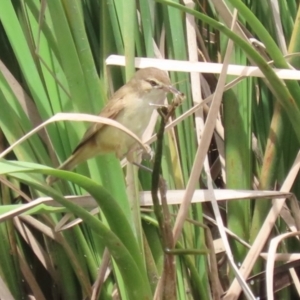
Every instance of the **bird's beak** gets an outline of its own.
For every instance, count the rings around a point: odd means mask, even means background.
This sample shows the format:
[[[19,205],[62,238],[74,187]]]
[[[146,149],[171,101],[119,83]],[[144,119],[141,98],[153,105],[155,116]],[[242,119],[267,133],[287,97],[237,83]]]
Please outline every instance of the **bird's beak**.
[[[165,90],[168,92],[172,93],[176,96],[184,97],[184,94],[172,86],[170,84],[169,86],[165,86]]]
[[[162,85],[161,88],[166,92],[167,92],[171,93],[175,95],[175,99],[180,99],[180,104],[181,102],[185,97],[184,93],[181,92],[175,88],[171,85]],[[165,105],[164,104],[160,105],[162,104],[149,103],[150,106],[161,107],[165,107]]]

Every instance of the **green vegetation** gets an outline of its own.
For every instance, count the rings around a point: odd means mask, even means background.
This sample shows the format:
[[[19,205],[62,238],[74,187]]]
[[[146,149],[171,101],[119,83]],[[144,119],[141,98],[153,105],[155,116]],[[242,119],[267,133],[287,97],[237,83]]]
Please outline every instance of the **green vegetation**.
[[[1,0],[0,5],[0,153],[0,196],[0,285],[0,299],[24,299],[31,294],[37,299],[221,299],[237,299],[241,294],[250,299],[274,295],[272,279],[279,299],[297,298],[297,281],[293,282],[293,262],[286,269],[288,257],[271,254],[299,253],[299,240],[294,236],[283,236],[290,231],[300,231],[298,199],[300,187],[297,177],[299,167],[300,121],[300,106],[299,67],[299,1],[198,0],[194,2],[162,0],[106,0]],[[25,136],[32,130],[58,113],[72,113],[97,114],[107,102],[112,93],[129,80],[135,70],[135,57],[156,58],[152,65],[169,70],[171,81],[186,97],[170,118],[165,132],[161,122],[166,121],[159,115],[155,133],[160,133],[151,145],[156,154],[154,161],[143,160],[142,164],[154,169],[153,174],[130,164],[120,163],[113,154],[96,157],[77,167],[75,173],[54,169],[71,154],[89,125],[84,116],[58,115],[34,134]],[[189,73],[197,62],[213,62],[222,64],[224,74],[212,71],[213,66]],[[244,77],[233,65],[256,66],[261,70]],[[60,180],[52,186],[46,185],[46,175],[56,175]],[[126,66],[121,66],[111,55],[125,55]],[[164,205],[152,205],[158,193]],[[272,276],[274,258],[283,260],[275,263],[277,274]],[[288,78],[275,69],[289,69]],[[252,282],[243,279],[240,274],[247,278],[252,275]],[[169,59],[182,62],[168,64]],[[170,95],[168,102],[176,101]],[[241,274],[237,271],[243,263]]]

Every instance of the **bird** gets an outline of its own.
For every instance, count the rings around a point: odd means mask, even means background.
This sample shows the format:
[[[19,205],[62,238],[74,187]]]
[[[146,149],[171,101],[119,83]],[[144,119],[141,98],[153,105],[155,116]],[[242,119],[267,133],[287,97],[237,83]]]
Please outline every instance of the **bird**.
[[[166,72],[160,69],[151,67],[138,70],[132,78],[128,82],[115,92],[111,98],[100,112],[99,116],[112,119],[118,122],[141,138],[149,123],[152,113],[156,107],[163,106],[167,93],[172,93],[177,96],[183,94],[173,87],[169,77]],[[75,149],[70,157],[57,168],[63,170],[72,170],[79,164],[89,159],[98,155],[110,153],[115,153],[118,159],[122,159],[137,142],[129,135],[117,128],[105,124],[97,123],[93,123],[87,130],[82,139]],[[50,185],[57,180],[54,176],[48,176],[46,181]]]

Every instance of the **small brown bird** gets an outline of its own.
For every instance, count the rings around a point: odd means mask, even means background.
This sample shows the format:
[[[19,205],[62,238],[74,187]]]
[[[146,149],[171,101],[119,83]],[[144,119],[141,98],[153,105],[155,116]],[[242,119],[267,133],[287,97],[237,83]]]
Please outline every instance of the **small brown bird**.
[[[99,116],[112,119],[120,123],[141,138],[149,123],[152,113],[156,107],[163,104],[167,93],[170,92],[176,95],[183,95],[172,86],[170,80],[166,72],[159,69],[150,67],[142,69],[136,72],[129,82],[116,91],[110,100],[100,113]],[[114,152],[119,159],[123,158],[134,145],[136,142],[133,138],[119,129],[114,127],[99,123],[94,123],[89,128],[84,135],[81,141],[72,154],[58,169],[71,170],[81,163],[97,155]],[[52,184],[56,179],[52,175],[47,178],[47,183]]]

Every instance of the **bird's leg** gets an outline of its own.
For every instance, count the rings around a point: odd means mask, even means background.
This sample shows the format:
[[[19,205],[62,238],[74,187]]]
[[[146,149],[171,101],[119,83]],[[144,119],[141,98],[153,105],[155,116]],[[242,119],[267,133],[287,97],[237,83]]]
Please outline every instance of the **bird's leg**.
[[[136,162],[132,162],[132,164],[145,171],[152,173],[154,171],[152,169]]]
[[[129,151],[126,156],[128,162],[129,162],[141,169],[146,171],[152,173],[152,169],[145,166],[135,161],[136,157],[134,154],[137,149],[136,148],[136,147],[130,150]],[[142,151],[142,155],[143,159],[148,158],[151,160],[154,158],[154,152],[149,145],[145,144],[144,147],[144,149]]]

